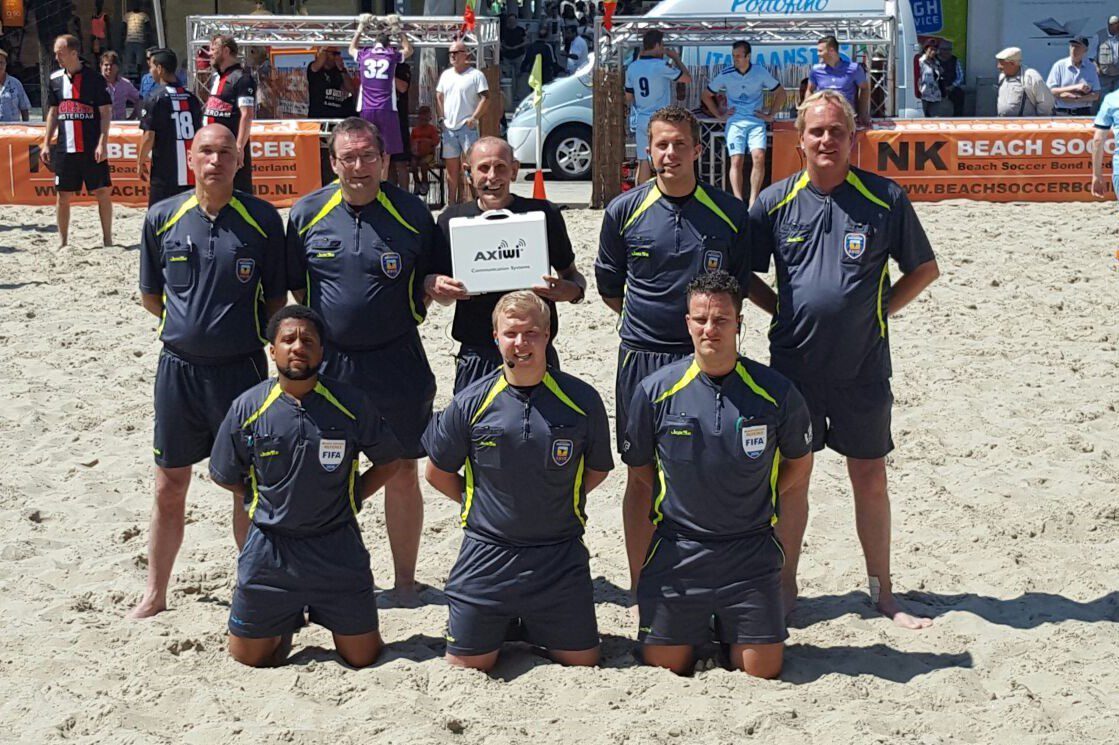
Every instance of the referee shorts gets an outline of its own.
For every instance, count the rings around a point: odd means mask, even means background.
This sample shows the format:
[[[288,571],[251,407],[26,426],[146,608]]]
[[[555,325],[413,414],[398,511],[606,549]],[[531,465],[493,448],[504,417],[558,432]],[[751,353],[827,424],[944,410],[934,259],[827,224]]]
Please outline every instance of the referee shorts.
[[[518,639],[550,650],[577,651],[595,648],[599,643],[588,550],[578,537],[552,546],[496,546],[465,534],[458,558],[448,578],[445,589],[448,606],[447,650],[452,654],[464,656],[487,654],[500,648],[507,637],[511,626],[520,625]]]
[[[628,419],[627,410],[638,387],[643,379],[662,367],[689,356],[692,352],[682,353],[652,352],[633,349],[621,343],[619,347],[616,377],[616,433],[617,450],[622,453]]]
[[[825,446],[844,456],[859,459],[874,459],[884,457],[894,449],[891,432],[893,396],[889,379],[862,383],[794,382],[807,404],[811,416],[813,436],[812,451],[821,451]]]
[[[343,350],[333,347],[326,347],[322,369],[323,374],[340,381],[358,387],[369,396],[403,447],[402,458],[417,459],[426,455],[420,440],[431,416],[436,387],[435,378],[430,368],[422,342],[417,332],[412,330],[383,347],[369,350]]]
[[[784,562],[783,550],[771,530],[738,538],[702,541],[655,535],[638,581],[639,642],[654,645],[701,645],[711,637],[711,621],[714,616],[717,640],[726,644],[769,644],[782,642],[788,637],[780,591],[780,572]]]
[[[156,465],[165,468],[190,466],[209,457],[219,428],[235,398],[267,376],[268,370],[267,362],[263,351],[223,364],[207,365],[189,361],[165,346],[160,355],[155,381],[154,396],[155,417],[153,451]]]
[[[305,612],[311,621],[341,635],[358,635],[378,630],[378,616],[369,554],[364,545],[356,521],[352,520],[330,532],[312,536],[286,535],[252,525],[237,562],[237,583],[231,604],[228,629],[235,637],[268,638],[294,632],[305,625]]]
[[[456,359],[456,367],[454,389],[455,394],[484,378],[501,368],[504,362],[496,344],[480,345],[461,344]],[[547,367],[557,370],[561,369],[558,354],[550,341],[546,350]]]
[[[82,191],[83,186],[88,194],[98,189],[111,186],[110,170],[108,160],[97,162],[92,151],[73,153],[69,153],[53,147],[51,165],[55,174],[55,183],[56,191],[77,193]]]

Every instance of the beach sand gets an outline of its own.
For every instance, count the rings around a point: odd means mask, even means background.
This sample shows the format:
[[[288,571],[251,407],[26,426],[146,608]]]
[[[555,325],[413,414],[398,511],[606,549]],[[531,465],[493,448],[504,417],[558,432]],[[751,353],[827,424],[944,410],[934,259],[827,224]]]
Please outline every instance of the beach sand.
[[[83,250],[100,242],[94,209],[75,208],[71,249],[57,250],[52,209],[7,207],[0,211],[0,343],[4,352],[0,390],[0,607],[4,631],[0,655],[0,741],[151,743],[663,743],[798,742],[1015,743],[1117,742],[1119,710],[1119,272],[1108,271],[1116,243],[1114,205],[996,205],[957,202],[918,208],[938,255],[943,277],[890,324],[895,372],[894,451],[890,461],[896,587],[912,610],[935,616],[935,626],[919,634],[898,629],[871,609],[843,461],[827,451],[817,459],[797,612],[780,681],[766,682],[718,669],[685,678],[638,666],[633,657],[620,510],[624,473],[617,470],[589,499],[588,535],[605,657],[601,669],[564,669],[521,649],[506,652],[493,676],[449,668],[441,658],[446,609],[438,589],[425,591],[423,608],[396,608],[383,596],[380,627],[389,647],[377,666],[356,672],[339,664],[326,631],[314,626],[297,635],[291,665],[257,672],[228,659],[224,630],[236,571],[228,496],[197,466],[188,502],[188,523],[166,613],[143,623],[123,619],[143,590],[153,473],[150,453],[156,322],[137,302],[138,247]],[[558,347],[565,369],[597,385],[613,417],[615,320],[592,288],[584,305],[562,307]],[[455,505],[424,485],[426,516],[418,579],[441,588],[461,542]],[[448,401],[453,370],[448,308],[435,307],[421,332],[439,381],[438,409]],[[392,583],[381,496],[376,495],[359,516],[379,583]],[[581,270],[591,278],[601,212],[566,211]],[[763,315],[746,310],[746,354],[766,362]],[[138,244],[142,211],[119,209],[115,234],[127,244]]]

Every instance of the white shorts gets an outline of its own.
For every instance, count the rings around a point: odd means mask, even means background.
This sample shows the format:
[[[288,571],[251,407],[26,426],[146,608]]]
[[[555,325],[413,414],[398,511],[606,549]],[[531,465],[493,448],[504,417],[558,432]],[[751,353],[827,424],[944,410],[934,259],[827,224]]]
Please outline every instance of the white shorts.
[[[766,149],[766,123],[757,119],[737,119],[727,123],[725,132],[728,153],[732,156],[744,155],[749,151]]]
[[[647,132],[649,119],[651,118],[651,114],[644,115],[637,113],[635,110],[631,112],[630,123],[634,133],[636,148],[636,156],[639,161],[648,159],[650,157],[647,151],[649,145]]]

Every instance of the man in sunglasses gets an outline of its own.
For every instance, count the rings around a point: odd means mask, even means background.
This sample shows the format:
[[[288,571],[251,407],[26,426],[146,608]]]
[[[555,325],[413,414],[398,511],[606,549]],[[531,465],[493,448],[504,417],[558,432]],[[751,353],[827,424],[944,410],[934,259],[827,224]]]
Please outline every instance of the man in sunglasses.
[[[476,68],[470,65],[468,49],[463,41],[457,40],[450,47],[451,66],[442,73],[436,87],[436,107],[442,134],[442,154],[446,167],[448,186],[447,205],[453,205],[468,199],[460,185],[462,157],[479,137],[480,121],[487,104],[488,83],[484,75]]]

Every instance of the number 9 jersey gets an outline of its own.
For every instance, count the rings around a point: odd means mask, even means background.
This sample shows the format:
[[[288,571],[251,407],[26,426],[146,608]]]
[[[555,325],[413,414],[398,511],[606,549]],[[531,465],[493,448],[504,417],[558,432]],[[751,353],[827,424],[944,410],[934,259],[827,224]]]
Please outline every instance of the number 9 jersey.
[[[200,125],[201,115],[201,103],[196,96],[181,86],[166,85],[155,87],[143,103],[140,122],[140,130],[155,132],[152,154],[151,175],[151,188],[153,195],[158,194],[165,198],[194,186],[194,174],[189,167],[187,158],[196,131]]]

